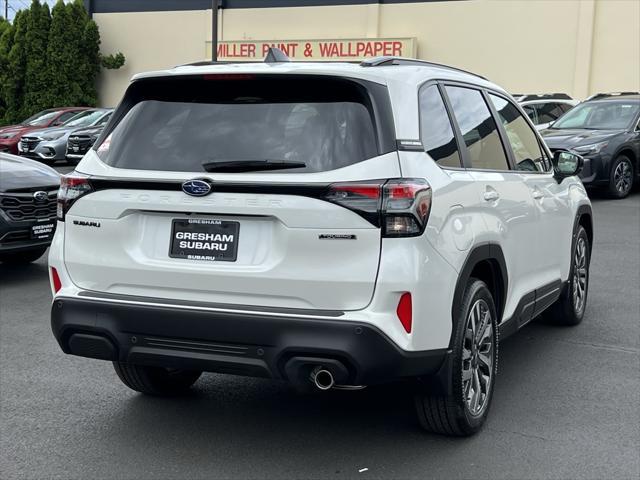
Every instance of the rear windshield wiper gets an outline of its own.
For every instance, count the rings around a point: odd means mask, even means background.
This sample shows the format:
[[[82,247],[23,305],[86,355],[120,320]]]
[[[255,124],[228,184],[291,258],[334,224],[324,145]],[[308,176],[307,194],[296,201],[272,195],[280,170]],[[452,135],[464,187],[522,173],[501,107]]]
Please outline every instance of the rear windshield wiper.
[[[234,161],[218,161],[204,162],[202,165],[206,172],[227,172],[229,173],[240,172],[276,170],[303,168],[307,166],[304,162],[295,162],[266,160],[238,160]]]

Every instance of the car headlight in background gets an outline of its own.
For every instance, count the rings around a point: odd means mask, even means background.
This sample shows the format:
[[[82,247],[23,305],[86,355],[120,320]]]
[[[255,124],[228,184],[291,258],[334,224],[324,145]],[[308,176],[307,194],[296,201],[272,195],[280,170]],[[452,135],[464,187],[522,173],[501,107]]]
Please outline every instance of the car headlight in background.
[[[572,150],[577,153],[581,155],[597,154],[604,148],[608,145],[609,141],[605,141],[592,144],[574,147]]]
[[[0,133],[0,139],[10,139],[16,136],[18,134],[16,133]]]

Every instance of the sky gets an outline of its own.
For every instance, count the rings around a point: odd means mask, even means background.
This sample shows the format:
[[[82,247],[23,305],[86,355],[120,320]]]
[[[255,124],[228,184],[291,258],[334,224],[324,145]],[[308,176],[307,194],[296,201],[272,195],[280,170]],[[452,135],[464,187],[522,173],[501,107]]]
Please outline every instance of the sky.
[[[0,15],[4,17],[5,7],[5,2],[8,2],[9,8],[9,13],[8,17],[12,21],[16,11],[21,9],[28,8],[31,3],[31,0],[0,0]],[[48,3],[51,8],[55,4],[57,0],[41,0],[41,3]],[[70,0],[64,0],[66,4]]]

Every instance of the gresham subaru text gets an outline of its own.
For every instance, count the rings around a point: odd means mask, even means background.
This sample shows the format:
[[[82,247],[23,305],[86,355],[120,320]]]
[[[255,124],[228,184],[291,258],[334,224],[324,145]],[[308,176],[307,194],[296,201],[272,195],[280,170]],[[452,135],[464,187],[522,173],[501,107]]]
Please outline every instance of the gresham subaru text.
[[[586,307],[593,228],[590,202],[578,177],[583,158],[560,149],[552,156],[525,113],[503,89],[482,77],[450,67],[414,60],[380,57],[357,64],[290,63],[282,52],[272,51],[265,63],[190,65],[135,76],[104,132],[73,173],[63,178],[58,201],[58,227],[49,253],[53,333],[65,353],[112,361],[119,378],[132,389],[150,395],[171,395],[185,391],[206,371],[286,380],[302,388],[356,388],[403,379],[415,385],[415,406],[419,422],[426,430],[455,436],[475,434],[485,422],[496,385],[498,342],[542,313],[563,326],[580,323]]]

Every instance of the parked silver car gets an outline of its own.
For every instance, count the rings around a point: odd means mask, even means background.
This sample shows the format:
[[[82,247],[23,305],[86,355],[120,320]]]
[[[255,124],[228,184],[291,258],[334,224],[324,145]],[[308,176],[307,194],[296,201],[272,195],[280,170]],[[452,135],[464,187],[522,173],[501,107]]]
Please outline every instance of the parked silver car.
[[[20,155],[49,164],[53,163],[60,160],[65,160],[66,156],[67,141],[70,133],[81,128],[98,125],[104,125],[109,119],[113,111],[112,109],[104,109],[92,109],[81,112],[63,124],[63,125],[33,132],[22,137],[18,145],[18,150]]]

